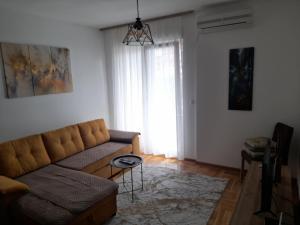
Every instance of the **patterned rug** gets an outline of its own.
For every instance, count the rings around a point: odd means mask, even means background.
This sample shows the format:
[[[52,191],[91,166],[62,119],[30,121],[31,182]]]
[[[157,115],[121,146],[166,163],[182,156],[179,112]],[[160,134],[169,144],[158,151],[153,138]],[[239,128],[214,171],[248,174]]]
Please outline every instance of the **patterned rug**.
[[[144,190],[139,190],[134,192],[134,200],[132,203],[131,192],[118,195],[117,199],[118,211],[115,217],[106,223],[106,225],[206,225],[224,190],[227,184],[227,180],[218,178],[210,177],[192,173],[184,173],[177,170],[163,167],[143,167],[144,177]],[[121,193],[127,190],[131,190],[130,175],[130,171],[125,174],[125,186],[123,186],[122,180],[122,176],[115,181],[119,184],[119,193]],[[140,167],[133,169],[134,185],[134,189],[141,188],[140,171]]]

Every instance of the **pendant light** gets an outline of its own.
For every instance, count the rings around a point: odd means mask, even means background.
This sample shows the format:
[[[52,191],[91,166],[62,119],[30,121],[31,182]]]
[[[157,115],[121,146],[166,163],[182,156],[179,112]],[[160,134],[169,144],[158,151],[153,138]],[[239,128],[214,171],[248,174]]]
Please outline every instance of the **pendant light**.
[[[123,40],[123,44],[136,46],[137,45],[143,46],[146,45],[153,45],[154,43],[151,32],[149,24],[145,24],[141,19],[139,16],[139,4],[138,0],[137,1],[137,17],[135,22],[131,24],[128,25],[128,31],[124,39]]]

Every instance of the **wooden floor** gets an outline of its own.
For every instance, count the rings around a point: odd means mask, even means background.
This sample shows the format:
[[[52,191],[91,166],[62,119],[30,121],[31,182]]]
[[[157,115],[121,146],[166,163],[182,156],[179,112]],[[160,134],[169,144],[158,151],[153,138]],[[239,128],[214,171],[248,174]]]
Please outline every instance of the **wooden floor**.
[[[189,172],[193,172],[214,177],[227,178],[229,182],[216,208],[209,221],[208,225],[229,225],[234,210],[240,194],[241,186],[239,174],[239,171],[234,169],[230,169],[198,163],[193,161],[189,161],[183,160],[184,161],[179,161],[175,159],[167,159],[163,157],[154,156],[150,155],[143,155],[145,165],[157,165],[161,166],[166,167],[176,168],[182,171]]]

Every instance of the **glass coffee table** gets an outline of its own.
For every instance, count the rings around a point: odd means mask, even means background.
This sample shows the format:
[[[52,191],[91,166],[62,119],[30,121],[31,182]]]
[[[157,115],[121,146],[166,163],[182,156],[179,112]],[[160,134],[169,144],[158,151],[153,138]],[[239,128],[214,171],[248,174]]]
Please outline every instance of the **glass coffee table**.
[[[110,163],[111,169],[111,175],[113,167],[117,168],[122,169],[123,183],[124,188],[126,189],[125,183],[124,172],[126,169],[130,169],[131,179],[131,191],[128,191],[120,193],[121,194],[131,192],[132,202],[133,200],[133,192],[135,191],[133,185],[133,176],[132,169],[140,165],[141,171],[141,181],[142,187],[141,185],[141,190],[143,190],[143,161],[142,157],[132,154],[128,154],[124,155],[118,156],[112,159]]]

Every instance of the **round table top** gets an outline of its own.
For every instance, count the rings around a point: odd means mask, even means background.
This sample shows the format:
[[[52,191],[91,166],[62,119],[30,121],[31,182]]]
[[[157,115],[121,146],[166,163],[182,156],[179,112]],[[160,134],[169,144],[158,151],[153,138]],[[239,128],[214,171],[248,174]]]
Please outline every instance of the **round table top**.
[[[114,158],[110,161],[110,165],[117,168],[133,168],[141,164],[143,161],[142,157],[132,154],[128,154],[124,155],[118,156]],[[127,160],[131,162],[133,163],[131,164],[122,162],[122,160]]]

